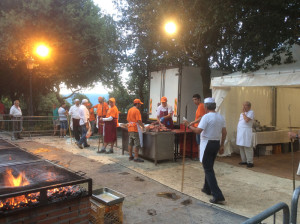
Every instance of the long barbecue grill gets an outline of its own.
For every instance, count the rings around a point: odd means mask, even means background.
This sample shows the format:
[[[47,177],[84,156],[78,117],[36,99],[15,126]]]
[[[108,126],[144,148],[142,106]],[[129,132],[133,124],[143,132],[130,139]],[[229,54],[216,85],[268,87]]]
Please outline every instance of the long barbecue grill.
[[[84,176],[77,172],[73,172],[65,168],[46,160],[44,160],[4,140],[0,139],[0,217],[10,215],[20,210],[28,209],[55,203],[76,198],[88,197],[92,195],[92,179],[84,177]],[[25,184],[18,186],[12,186],[7,183],[7,176],[12,174],[14,181],[18,175],[19,177],[18,182],[26,177],[26,181]],[[27,197],[30,195],[28,203],[22,202],[15,206],[8,203],[12,199],[25,196]],[[35,197],[35,199],[30,202],[31,197]]]

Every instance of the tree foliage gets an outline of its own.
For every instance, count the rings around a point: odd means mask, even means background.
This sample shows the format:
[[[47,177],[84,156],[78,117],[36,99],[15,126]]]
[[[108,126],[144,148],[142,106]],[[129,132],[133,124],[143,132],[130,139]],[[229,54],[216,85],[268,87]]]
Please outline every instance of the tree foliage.
[[[210,78],[210,68],[214,67],[231,72],[239,70],[247,71],[257,69],[262,65],[258,63],[271,53],[275,53],[273,59],[267,63],[278,63],[278,57],[279,53],[298,41],[299,29],[299,12],[300,4],[298,0],[257,1],[216,0],[210,1],[200,0],[115,0],[123,15],[120,25],[127,31],[126,39],[128,46],[135,48],[139,47],[148,53],[143,57],[147,60],[148,71],[171,66],[189,65],[201,67],[201,75],[204,86],[204,95],[209,94]],[[177,23],[178,31],[174,36],[167,36],[163,29],[164,24],[170,19]],[[141,59],[137,53],[135,60]]]
[[[0,95],[6,95],[13,99],[18,98],[23,94],[28,99],[29,74],[26,68],[26,61],[31,57],[34,59],[37,66],[32,70],[33,82],[33,92],[35,105],[39,104],[37,95],[42,94],[46,94],[50,92],[59,92],[59,85],[63,82],[68,88],[75,89],[87,86],[99,80],[106,84],[110,83],[116,74],[116,69],[118,65],[118,32],[112,17],[101,15],[100,10],[91,0],[29,0],[25,1],[13,0],[1,0],[0,5],[1,10],[0,15]],[[43,43],[49,46],[51,50],[50,55],[47,59],[41,59],[33,52],[38,43]]]
[[[90,103],[90,99],[84,94],[80,93],[77,93],[73,95],[72,100],[72,105],[76,104],[75,103],[75,99],[79,99],[80,100],[80,104],[81,103],[83,99],[87,99]]]

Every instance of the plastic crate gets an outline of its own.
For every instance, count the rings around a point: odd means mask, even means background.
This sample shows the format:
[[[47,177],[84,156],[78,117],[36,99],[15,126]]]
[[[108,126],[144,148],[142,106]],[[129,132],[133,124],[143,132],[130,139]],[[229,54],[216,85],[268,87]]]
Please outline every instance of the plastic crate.
[[[89,219],[90,223],[95,224],[121,224],[123,223],[123,219],[122,204],[124,203],[121,203],[110,206],[105,205],[93,199],[90,199],[91,204],[90,217]]]

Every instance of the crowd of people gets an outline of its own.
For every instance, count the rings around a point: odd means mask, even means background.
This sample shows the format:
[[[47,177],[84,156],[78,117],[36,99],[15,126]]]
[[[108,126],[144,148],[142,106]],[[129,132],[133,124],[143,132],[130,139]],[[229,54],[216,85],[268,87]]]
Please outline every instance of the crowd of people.
[[[96,152],[109,154],[114,152],[113,146],[117,139],[117,132],[119,112],[114,98],[110,98],[107,105],[103,97],[98,97],[99,104],[92,106],[86,98],[81,101],[75,98],[74,104],[67,111],[66,104],[62,103],[59,108],[53,105],[53,122],[54,130],[53,135],[59,134],[59,138],[65,138],[68,128],[72,129],[77,146],[81,149],[91,146],[87,142],[87,138],[93,134],[97,128],[99,136],[103,136],[103,147]],[[204,184],[202,190],[205,194],[214,196],[209,202],[216,203],[221,203],[226,199],[218,185],[214,171],[214,164],[217,154],[224,154],[224,145],[227,134],[225,120],[223,116],[216,112],[216,103],[214,98],[205,98],[202,104],[200,94],[194,94],[192,99],[197,108],[195,114],[195,118],[192,122],[184,121],[185,126],[191,129],[196,135],[196,141],[199,146],[199,159],[203,166],[205,175]],[[251,103],[247,101],[242,104],[242,110],[238,122],[237,128],[236,145],[239,147],[241,160],[240,165],[244,165],[250,168],[254,167],[253,158],[252,135],[252,129],[254,118],[254,113],[251,109]],[[135,99],[132,106],[129,110],[127,116],[127,124],[129,136],[128,152],[130,161],[139,162],[144,162],[139,156],[139,150],[143,145],[143,131],[145,127],[142,121],[140,109],[143,103],[140,99]],[[173,107],[167,103],[168,99],[165,96],[161,98],[160,103],[156,111],[158,124],[165,126],[170,129],[174,128],[173,119]],[[10,116],[13,121],[13,139],[18,139],[23,138],[19,135],[22,130],[22,113],[18,100],[14,100],[14,104],[10,109]],[[5,113],[5,108],[0,101],[0,121]],[[289,132],[289,138],[299,139],[298,133]],[[0,123],[0,127],[3,127],[3,123]],[[94,108],[97,112],[95,117]]]

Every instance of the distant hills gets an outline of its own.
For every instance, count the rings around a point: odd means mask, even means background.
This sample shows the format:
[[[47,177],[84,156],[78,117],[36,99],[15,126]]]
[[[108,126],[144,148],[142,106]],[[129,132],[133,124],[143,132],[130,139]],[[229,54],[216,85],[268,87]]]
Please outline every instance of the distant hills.
[[[93,104],[91,105],[95,105],[98,104],[98,97],[100,96],[104,97],[106,102],[108,102],[109,96],[109,94],[90,94],[80,93],[86,95],[91,103]],[[71,98],[67,98],[66,101],[68,101],[71,105],[72,103],[72,101],[73,97],[69,97]]]

